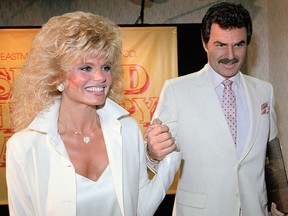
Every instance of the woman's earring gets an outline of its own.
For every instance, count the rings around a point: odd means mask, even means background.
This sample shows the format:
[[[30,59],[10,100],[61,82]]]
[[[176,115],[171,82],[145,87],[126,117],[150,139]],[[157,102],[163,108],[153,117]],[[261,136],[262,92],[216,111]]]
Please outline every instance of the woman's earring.
[[[65,88],[64,84],[62,83],[58,85],[57,89],[59,92],[63,92]]]

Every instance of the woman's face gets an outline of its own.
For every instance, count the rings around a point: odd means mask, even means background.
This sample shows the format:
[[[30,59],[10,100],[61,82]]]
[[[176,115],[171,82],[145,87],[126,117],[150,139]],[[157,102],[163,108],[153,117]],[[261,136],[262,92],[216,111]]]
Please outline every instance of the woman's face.
[[[95,106],[104,104],[109,91],[109,89],[112,83],[111,64],[104,59],[97,57],[87,58],[85,61],[81,60],[77,61],[71,70],[67,72],[65,84],[65,89],[62,93],[62,101],[69,101],[73,103],[78,103],[91,106]]]

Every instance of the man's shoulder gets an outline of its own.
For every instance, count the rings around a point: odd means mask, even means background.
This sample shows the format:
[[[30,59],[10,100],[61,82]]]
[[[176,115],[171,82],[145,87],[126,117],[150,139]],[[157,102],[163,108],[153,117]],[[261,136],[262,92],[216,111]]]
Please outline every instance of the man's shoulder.
[[[273,86],[272,85],[270,82],[254,77],[250,75],[248,75],[242,74],[243,79],[248,82],[252,83],[258,86],[265,87],[269,88]]]
[[[201,70],[184,75],[174,78],[168,80],[168,82],[174,85],[182,85],[186,83],[188,83],[192,84],[193,82],[198,80],[198,78],[200,78],[205,71],[206,70],[202,69]]]

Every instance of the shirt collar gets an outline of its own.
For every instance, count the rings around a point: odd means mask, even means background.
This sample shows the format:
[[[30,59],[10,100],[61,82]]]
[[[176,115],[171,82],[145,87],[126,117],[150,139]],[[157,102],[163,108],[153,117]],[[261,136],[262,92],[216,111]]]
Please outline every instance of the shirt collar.
[[[225,79],[224,77],[223,77],[213,70],[213,69],[208,63],[208,73],[210,77],[212,82],[215,89],[220,86]],[[229,79],[233,81],[234,82],[232,83],[236,85],[236,86],[240,86],[240,75],[239,73],[241,72],[239,72],[234,76]]]

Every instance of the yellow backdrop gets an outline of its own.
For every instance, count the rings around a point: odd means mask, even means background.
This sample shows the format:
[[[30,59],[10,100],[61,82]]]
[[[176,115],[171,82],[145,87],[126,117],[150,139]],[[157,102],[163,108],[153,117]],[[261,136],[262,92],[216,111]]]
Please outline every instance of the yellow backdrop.
[[[125,107],[138,122],[139,126],[143,132],[149,123],[157,104],[161,88],[165,80],[178,75],[177,58],[177,31],[176,27],[161,27],[121,27],[124,33],[123,54],[123,59],[122,64],[124,72],[124,77],[125,85],[124,89],[125,99]],[[13,83],[19,73],[20,69],[28,54],[30,44],[34,36],[39,30],[38,28],[26,29],[0,29],[0,128],[0,204],[7,204],[7,191],[5,177],[5,159],[6,143],[8,139],[13,133],[9,125],[9,102],[8,100]],[[168,193],[174,193],[176,183],[174,182]]]

